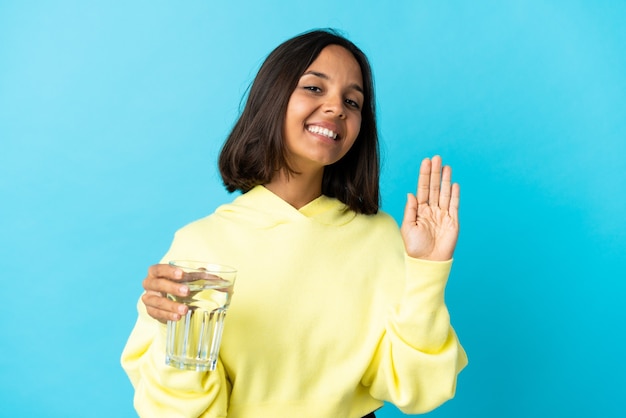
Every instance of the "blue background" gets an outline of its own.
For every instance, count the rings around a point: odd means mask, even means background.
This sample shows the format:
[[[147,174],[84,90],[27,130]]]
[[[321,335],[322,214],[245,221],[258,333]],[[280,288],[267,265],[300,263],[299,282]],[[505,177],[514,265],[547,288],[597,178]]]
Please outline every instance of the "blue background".
[[[438,152],[454,167],[456,179],[462,184],[462,233],[447,294],[454,325],[470,357],[470,365],[460,376],[456,397],[428,417],[623,417],[626,377],[622,339],[625,321],[626,175],[626,1],[397,1],[244,2],[139,0],[135,1],[0,1],[0,230],[2,285],[0,349],[0,416],[85,417],[133,417],[131,385],[119,365],[119,356],[135,320],[135,305],[147,267],[161,258],[177,228],[208,213],[231,198],[222,188],[215,164],[219,148],[238,114],[241,98],[265,55],[282,41],[311,27],[339,27],[370,56],[375,72],[383,155],[383,208],[400,220],[406,191],[414,191],[419,161]],[[401,417],[393,406],[385,406],[379,417]]]

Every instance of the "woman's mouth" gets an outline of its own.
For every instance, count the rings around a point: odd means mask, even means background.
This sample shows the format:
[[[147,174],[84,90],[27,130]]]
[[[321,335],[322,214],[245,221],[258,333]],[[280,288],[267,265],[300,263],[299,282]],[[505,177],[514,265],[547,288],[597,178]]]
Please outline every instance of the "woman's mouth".
[[[334,140],[338,140],[339,136],[337,133],[329,129],[320,126],[314,125],[309,125],[306,129],[310,132],[316,134],[324,136]]]

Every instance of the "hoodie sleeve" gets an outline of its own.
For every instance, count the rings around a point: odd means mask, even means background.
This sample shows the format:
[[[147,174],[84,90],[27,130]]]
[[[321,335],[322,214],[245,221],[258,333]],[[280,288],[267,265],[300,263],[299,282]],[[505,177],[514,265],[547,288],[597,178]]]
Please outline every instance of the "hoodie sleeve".
[[[371,395],[378,399],[392,403],[405,413],[423,413],[432,410],[454,396],[458,373],[467,365],[467,357],[451,325],[448,311],[444,301],[444,292],[452,261],[436,262],[414,259],[405,255],[406,284],[402,298],[392,311],[387,322],[384,333],[380,340],[373,359],[364,376],[363,384],[369,387]]]
[[[140,417],[226,417],[230,390],[230,385],[223,365],[219,359],[216,370],[209,372],[200,372],[179,370],[165,364],[166,326],[148,315],[143,302],[139,300],[137,306],[138,318],[121,356],[121,363],[135,389],[134,406]],[[196,234],[188,233],[189,228],[184,228],[176,233],[170,249],[160,262],[165,263],[170,259],[202,257],[194,252],[201,248],[201,241]]]
[[[140,417],[226,417],[228,401],[229,386],[223,366],[219,361],[216,370],[211,372],[184,371],[165,365],[165,356],[166,326],[150,317],[146,312],[143,303],[139,301],[138,306],[139,316],[122,354],[121,360],[122,366],[128,375],[135,390],[134,405]]]

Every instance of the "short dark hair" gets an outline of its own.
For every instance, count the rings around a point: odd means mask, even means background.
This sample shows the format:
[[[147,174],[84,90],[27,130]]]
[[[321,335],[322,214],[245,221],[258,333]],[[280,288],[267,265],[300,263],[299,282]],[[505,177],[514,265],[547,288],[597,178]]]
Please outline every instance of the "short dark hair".
[[[277,171],[283,169],[295,174],[287,162],[283,129],[288,102],[301,76],[326,46],[338,45],[349,51],[359,64],[363,79],[364,101],[361,112],[361,125],[359,134],[351,148],[342,159],[324,168],[321,193],[330,197],[335,197],[357,213],[376,214],[380,205],[379,187],[379,149],[375,107],[374,86],[371,68],[366,56],[357,46],[333,29],[323,29],[306,32],[284,42],[271,52],[262,65],[251,86],[244,109],[224,144],[219,157],[219,168],[226,189],[230,192],[238,190],[244,193],[258,185],[269,183]]]

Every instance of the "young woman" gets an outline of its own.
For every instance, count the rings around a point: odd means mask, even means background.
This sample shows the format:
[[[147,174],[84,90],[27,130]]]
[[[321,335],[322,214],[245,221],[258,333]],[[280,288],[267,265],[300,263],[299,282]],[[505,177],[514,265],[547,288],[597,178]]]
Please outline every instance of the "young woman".
[[[457,376],[468,360],[452,328],[443,297],[458,233],[459,185],[451,183],[451,169],[437,157],[422,160],[416,194],[409,194],[400,230],[391,217],[379,210],[379,160],[372,76],[367,58],[354,44],[331,30],[306,32],[282,44],[268,56],[253,83],[244,110],[222,150],[218,164],[227,190],[243,193],[214,213],[179,230],[162,263],[175,259],[202,259],[238,267],[238,276],[223,335],[218,366],[214,372],[181,371],[165,365],[165,321],[181,319],[187,308],[163,297],[167,293],[183,296],[189,291],[180,281],[181,272],[165,263],[151,266],[143,283],[146,291],[138,303],[139,317],[122,356],[122,363],[135,388],[135,407],[142,417],[357,417],[370,416],[387,400],[409,414],[431,410],[454,395]]]

